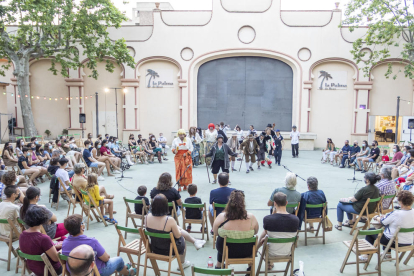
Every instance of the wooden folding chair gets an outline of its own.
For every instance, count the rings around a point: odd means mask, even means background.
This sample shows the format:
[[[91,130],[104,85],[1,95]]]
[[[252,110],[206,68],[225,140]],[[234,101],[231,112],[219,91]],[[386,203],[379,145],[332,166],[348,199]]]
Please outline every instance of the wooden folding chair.
[[[68,256],[64,255],[60,253],[57,255],[59,256],[59,260],[62,266],[62,276],[70,276],[70,275],[66,268],[66,264],[68,260]],[[96,265],[96,263],[93,268],[93,273],[89,275],[93,276],[92,275],[96,276],[100,276],[99,270],[98,269]]]
[[[222,260],[221,264],[221,268],[223,269],[225,264],[225,268],[228,268],[229,265],[234,264],[246,264],[250,265],[251,270],[249,271],[235,271],[234,274],[249,274],[252,276],[256,275],[255,274],[255,262],[257,243],[257,236],[251,237],[253,238],[241,239],[233,239],[227,238],[227,236],[224,237],[223,252],[223,256],[224,260]],[[232,243],[242,244],[253,243],[255,244],[252,247],[252,254],[250,257],[244,258],[229,258],[229,252],[227,245]]]
[[[127,244],[123,236],[121,231],[125,231],[125,233],[136,234],[140,235],[139,230],[139,229],[123,227],[116,224],[115,223],[115,227],[119,237],[118,246],[117,256],[120,256],[120,253],[124,253],[128,256],[130,263],[133,265],[134,269],[136,266],[137,270],[136,275],[138,276],[139,274],[139,270],[140,266],[144,266],[144,265],[140,263],[141,256],[145,254],[146,252],[145,246],[144,246],[142,241],[140,238],[136,239],[135,239]],[[138,257],[137,261],[135,264],[132,257],[132,255],[134,255]]]
[[[376,274],[381,275],[381,265],[378,266],[378,271],[367,272],[361,273],[360,272],[359,264],[364,262],[359,260],[359,256],[364,255],[368,255],[377,254],[378,260],[379,265],[380,263],[380,249],[381,247],[380,240],[383,233],[383,228],[376,230],[357,230],[354,235],[352,241],[344,241],[343,243],[347,246],[348,250],[340,270],[341,273],[343,273],[345,266],[352,264],[356,264],[357,273],[356,275]],[[358,239],[358,236],[362,236],[361,235],[365,236],[370,235],[378,235],[373,245],[364,239]],[[352,252],[356,255],[356,262],[348,262],[349,257]]]
[[[229,275],[234,276],[234,272],[233,269],[212,269],[206,268],[196,267],[193,265],[192,264],[191,269],[192,276],[195,276],[196,274],[215,275]]]
[[[392,195],[387,195],[383,196],[383,199],[381,200],[380,211],[381,214],[384,215],[393,211],[394,211],[394,200],[396,196],[396,194]],[[383,206],[383,201],[386,199],[391,199],[391,204],[388,209],[384,209]]]
[[[23,265],[22,267],[22,271],[21,275],[24,276],[26,272],[26,270],[30,273],[32,273],[28,267],[27,266],[27,260],[35,261],[44,262],[45,265],[44,270],[44,276],[48,276],[50,272],[51,276],[58,276],[58,275],[50,262],[48,257],[46,253],[44,253],[41,255],[31,255],[23,253],[21,250],[17,249],[18,258],[17,260],[15,273],[17,274],[20,267],[19,265],[19,261],[21,260]]]
[[[365,230],[369,227],[371,219],[375,216],[380,215],[380,209],[381,203],[383,196],[375,199],[370,199],[369,197],[361,210],[361,211],[357,216],[356,220],[350,232],[350,236],[357,229],[361,229]],[[367,220],[363,227],[357,227],[358,224],[360,220],[363,216],[365,216]],[[373,213],[369,213],[368,207],[369,203],[374,203],[376,204],[375,209]]]
[[[160,276],[160,271],[167,272],[169,276],[171,274],[175,274],[185,276],[180,257],[178,250],[176,246],[173,234],[174,233],[164,234],[148,232],[142,228],[139,228],[140,235],[146,249],[146,253],[144,267],[144,271],[143,275],[147,275],[146,273],[147,267],[147,263],[148,259],[151,261],[152,267],[154,271],[155,275]],[[152,252],[150,246],[150,242],[149,237],[154,238],[158,238],[169,239],[171,243],[170,244],[169,256],[157,254]],[[158,267],[157,261],[161,261],[168,262],[168,270],[163,270]],[[180,272],[171,271],[171,265],[174,260],[177,260],[178,265]]]
[[[372,170],[374,172],[375,172],[376,166],[377,163],[381,162],[381,156],[379,155],[376,160],[373,161],[375,162],[369,162],[368,164],[367,171]],[[375,164],[375,168],[374,166]]]
[[[207,212],[206,203],[202,204],[189,204],[183,203],[182,206],[182,211],[183,229],[186,229],[186,223],[195,224],[199,224],[203,225],[201,231],[191,231],[188,233],[200,233],[202,234],[202,238],[204,241],[204,236],[206,232],[207,234],[207,242],[209,239],[208,229]],[[203,208],[202,217],[201,219],[186,219],[186,208],[191,209],[198,209]]]
[[[138,226],[136,222],[135,223],[135,219],[139,219],[141,220],[141,224],[139,227],[143,227],[145,214],[148,213],[148,207],[145,202],[145,200],[138,200],[128,199],[124,197],[123,197],[126,207],[126,220],[125,227],[128,227],[128,222],[129,218],[131,219],[134,226],[134,228],[138,228]],[[141,214],[136,214],[135,211],[132,211],[129,205],[129,203],[136,204],[141,204],[143,205]],[[125,231],[125,238],[126,240],[127,236],[128,231]]]
[[[290,266],[290,275],[293,276],[294,264],[294,253],[296,245],[298,238],[298,234],[294,237],[290,238],[270,238],[266,235],[258,267],[256,275],[262,274],[260,273],[265,273],[266,276],[270,273],[270,274],[275,273],[284,273],[284,275],[287,275]],[[269,244],[285,244],[287,243],[292,243],[290,256],[269,256]],[[286,262],[287,264],[285,270],[268,270],[268,263],[275,263],[275,262],[279,263],[280,262]],[[261,265],[264,260],[265,271],[260,271]]]
[[[98,223],[99,221],[100,223],[100,218],[106,227],[108,226],[100,210],[99,211],[99,206],[90,195],[89,191],[85,191],[81,190],[81,193],[83,196],[84,207],[86,207],[82,210],[86,211],[87,219],[87,230],[89,230],[89,221],[91,217],[90,214],[92,209],[92,211],[93,213]],[[88,202],[85,197],[86,196],[88,196],[91,202]],[[98,212],[98,216],[93,212],[94,211]]]
[[[296,208],[295,211],[295,216],[297,216],[300,206],[300,202],[296,203],[294,203],[288,204],[287,203],[286,208]]]
[[[172,207],[172,210],[170,215],[174,218],[178,226],[180,225],[178,220],[178,216],[176,210],[175,202],[174,201],[172,202],[168,202],[168,207]]]
[[[83,198],[79,191],[74,187],[70,184],[72,191],[75,195],[75,201],[74,199],[75,205],[78,204],[79,204],[81,208],[81,215],[83,216],[84,213],[87,214],[87,207],[85,206]],[[93,209],[92,208],[92,213],[93,213],[96,218],[97,216]],[[93,217],[90,217],[91,220],[93,220]],[[74,213],[74,208],[72,213],[73,215]]]
[[[66,188],[66,186],[59,177],[56,177],[57,180],[58,178],[59,184],[59,195],[56,204],[56,210],[58,210],[59,205],[60,197],[65,200],[63,196],[61,195],[66,195],[68,198],[68,211],[67,216],[69,216],[69,213],[71,205],[74,204],[74,207],[72,208],[76,208],[76,205],[72,197],[72,192],[68,191]]]
[[[214,223],[214,222],[217,216],[216,208],[226,208],[227,204],[221,204],[213,202],[212,204],[213,212],[213,225]],[[215,249],[216,241],[217,237],[215,233],[214,232],[213,239],[213,249]]]
[[[396,231],[393,236],[388,243],[385,250],[384,249],[384,254],[381,255],[380,261],[380,265],[384,262],[394,261],[395,260],[396,261],[395,265],[396,269],[396,275],[399,276],[400,272],[409,271],[413,271],[414,269],[414,268],[407,269],[401,270],[400,267],[400,263],[402,260],[406,252],[410,252],[410,253],[407,258],[404,262],[404,265],[407,265],[408,261],[410,260],[414,253],[414,245],[402,247],[398,246],[398,233],[414,233],[414,228],[404,228],[398,227]],[[391,250],[395,252],[395,258],[389,258],[385,259],[385,252],[389,252],[387,251]],[[367,263],[365,265],[364,270],[368,266],[370,261],[373,255],[369,255]],[[392,245],[395,241],[395,248],[392,248]],[[377,263],[376,269],[378,269],[378,265]],[[402,253],[401,255],[399,254]]]
[[[14,256],[17,257],[17,254],[15,249],[12,244],[17,241],[19,240],[20,234],[21,233],[16,227],[13,222],[10,218],[7,219],[0,219],[0,224],[8,224],[10,227],[10,232],[9,236],[6,236],[0,235],[0,241],[6,243],[8,247],[8,257],[9,258],[5,259],[0,258],[1,261],[7,262],[7,271],[10,271],[11,259],[12,252]],[[17,237],[13,239],[14,233],[17,233]]]
[[[305,233],[305,246],[307,246],[307,240],[311,238],[322,238],[323,240],[323,244],[325,244],[325,226],[326,216],[327,202],[326,202],[322,204],[306,204],[305,211],[304,221],[305,229],[303,232]],[[321,217],[308,219],[307,217],[307,213],[306,208],[312,209],[317,208],[322,208],[322,213]],[[308,223],[318,223],[318,228],[317,228],[315,236],[309,237],[308,236],[308,232],[313,233],[309,231],[307,227]],[[321,230],[322,232],[322,236],[319,236],[319,231]]]

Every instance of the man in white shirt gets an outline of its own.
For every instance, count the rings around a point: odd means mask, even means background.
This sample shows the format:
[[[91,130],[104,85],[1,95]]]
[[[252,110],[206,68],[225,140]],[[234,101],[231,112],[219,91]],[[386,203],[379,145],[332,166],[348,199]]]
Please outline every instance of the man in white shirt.
[[[292,153],[292,158],[298,158],[299,150],[299,142],[300,134],[298,130],[297,132],[297,127],[294,125],[293,124],[292,131],[290,134],[291,141]]]
[[[164,149],[164,156],[168,156],[167,155],[166,149],[170,148],[165,144],[167,144],[167,140],[163,135],[163,133],[160,133],[159,135],[158,142],[160,146]],[[164,160],[166,159],[165,157]]]
[[[71,190],[70,189],[69,183],[70,184],[68,172],[64,169],[66,168],[68,163],[68,159],[64,158],[63,158],[59,160],[59,162],[60,168],[57,170],[55,174],[57,178],[59,178],[64,185],[67,190]],[[59,182],[59,186],[62,191],[63,191],[63,186],[62,188]]]

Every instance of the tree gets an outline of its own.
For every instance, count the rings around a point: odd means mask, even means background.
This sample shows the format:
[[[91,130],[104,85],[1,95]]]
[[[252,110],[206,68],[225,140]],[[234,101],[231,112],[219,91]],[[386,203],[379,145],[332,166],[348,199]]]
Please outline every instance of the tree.
[[[327,82],[328,80],[333,78],[332,77],[328,72],[322,70],[321,72],[320,70],[320,74],[319,78],[323,77],[322,82],[321,80],[320,88],[318,89],[323,90],[323,83],[326,79]]]
[[[57,76],[56,63],[61,65],[60,74],[65,77],[69,77],[69,69],[76,69],[83,66],[79,61],[80,52],[90,60],[85,63],[92,73],[88,76],[98,79],[97,63],[102,61],[109,56],[115,58],[118,64],[125,63],[129,66],[134,67],[134,59],[130,56],[124,39],[110,40],[107,27],[121,28],[121,22],[128,19],[108,0],[0,0],[0,56],[8,59],[9,63],[4,65],[0,68],[0,74],[4,76],[12,61],[14,68],[13,75],[16,77],[20,99],[25,136],[35,136],[37,132],[34,122],[31,104],[29,77],[29,63],[30,59],[51,58],[51,71]],[[115,65],[106,59],[106,70],[113,72]]]
[[[365,63],[363,70],[366,76],[368,76],[371,68],[379,62],[391,57],[391,51],[396,51],[400,54],[397,56],[405,61],[404,73],[405,77],[414,78],[414,69],[413,65],[414,59],[414,17],[413,13],[414,3],[403,0],[352,0],[347,4],[345,14],[346,18],[341,25],[348,25],[351,32],[360,26],[364,24],[368,26],[367,32],[363,37],[356,40],[353,44],[353,48],[352,52],[354,59],[357,63],[361,62]],[[388,69],[385,75],[388,77],[393,74],[393,78],[396,79],[398,71],[395,74],[392,69],[392,64],[388,62]],[[366,46],[371,47],[372,53],[361,51]],[[368,53],[371,57],[364,58]]]

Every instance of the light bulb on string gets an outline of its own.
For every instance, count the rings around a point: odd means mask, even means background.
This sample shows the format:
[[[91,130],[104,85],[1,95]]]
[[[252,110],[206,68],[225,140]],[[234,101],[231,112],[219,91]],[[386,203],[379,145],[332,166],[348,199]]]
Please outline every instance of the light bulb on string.
[[[25,95],[26,99],[28,96],[29,95]]]
[[[76,100],[78,100],[78,97],[76,97]]]
[[[56,101],[59,99],[55,98],[55,102]]]
[[[20,95],[17,96],[20,98]]]
[[[44,97],[44,100],[46,100],[46,97]]]
[[[70,97],[71,100],[74,98]]]
[[[35,96],[31,96],[32,100],[34,97]]]
[[[6,92],[3,92],[3,95],[6,95]]]
[[[60,100],[64,99],[62,98],[61,96]]]
[[[14,96],[13,92],[11,95],[12,96]]]
[[[49,100],[52,100],[51,96],[50,98],[49,96]]]
[[[37,100],[38,99],[41,97],[37,96]]]
[[[67,101],[69,98],[66,98]]]

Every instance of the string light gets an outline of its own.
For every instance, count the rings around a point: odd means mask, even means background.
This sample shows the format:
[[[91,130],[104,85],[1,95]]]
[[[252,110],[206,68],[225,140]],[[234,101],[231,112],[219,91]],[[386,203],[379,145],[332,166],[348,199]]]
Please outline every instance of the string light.
[[[52,100],[51,96],[50,98],[49,96],[49,100]]]
[[[32,100],[34,97],[35,96],[31,96]]]
[[[44,97],[44,100],[46,100],[46,97]]]
[[[69,98],[66,98],[67,101]]]
[[[76,101],[78,98],[79,97],[76,97]]]
[[[26,99],[28,96],[29,95],[25,95]]]
[[[17,96],[20,98],[20,95]]]
[[[3,95],[6,95],[6,92],[3,92]]]
[[[75,97],[65,97],[55,98],[44,96],[23,95],[25,96],[23,97],[34,99],[38,99],[38,100],[42,98],[45,100],[49,99],[50,100],[56,99],[55,100],[55,101],[62,100],[71,100]],[[88,98],[92,99],[93,97],[93,95],[85,96],[80,97],[79,96],[74,98],[77,100],[80,99],[80,100],[84,99],[87,100]],[[8,91],[4,92],[3,91],[3,95],[5,95],[9,94],[13,97],[14,96],[14,92],[6,92]],[[17,96],[17,97],[21,97],[18,93]],[[125,88],[124,90],[126,90]]]
[[[62,97],[59,99],[62,100]]]
[[[40,99],[39,95],[38,97],[37,95],[37,99]]]
[[[59,99],[55,98],[55,102],[56,101]]]

